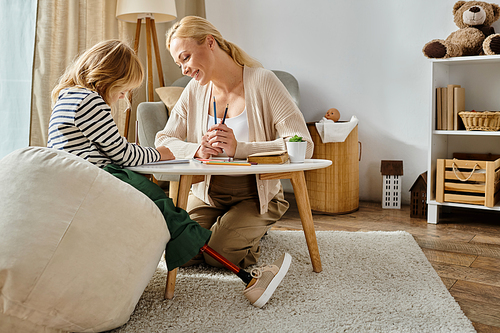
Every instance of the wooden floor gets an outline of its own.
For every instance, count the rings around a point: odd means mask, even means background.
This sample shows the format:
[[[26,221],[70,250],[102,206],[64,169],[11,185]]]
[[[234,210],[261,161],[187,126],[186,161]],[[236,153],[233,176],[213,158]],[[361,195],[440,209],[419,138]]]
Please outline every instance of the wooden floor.
[[[428,224],[425,219],[410,218],[410,207],[405,205],[401,210],[382,209],[380,203],[361,202],[358,212],[342,215],[313,214],[316,230],[373,231],[390,231],[403,230],[411,233],[452,295],[459,304],[478,332],[500,332],[500,213],[485,212],[480,210],[467,210],[459,209],[443,214],[443,221],[438,224]],[[301,230],[301,224],[293,194],[285,194],[291,205],[290,209],[273,228],[284,230]]]

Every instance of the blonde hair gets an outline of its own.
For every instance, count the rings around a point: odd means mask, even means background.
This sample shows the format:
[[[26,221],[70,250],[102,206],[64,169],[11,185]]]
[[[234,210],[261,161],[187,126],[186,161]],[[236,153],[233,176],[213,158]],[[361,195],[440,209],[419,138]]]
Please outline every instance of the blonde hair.
[[[109,106],[112,95],[116,94],[124,90],[131,90],[139,87],[142,83],[144,76],[144,69],[133,49],[120,40],[107,40],[99,43],[86,51],[82,54],[68,66],[65,72],[60,78],[58,83],[52,92],[52,101],[55,103],[61,90],[72,87],[79,87],[88,89],[97,92]]]
[[[168,31],[166,37],[166,47],[170,50],[171,41],[176,38],[191,38],[195,40],[200,44],[204,43],[208,35],[213,36],[220,48],[225,52],[240,66],[257,67],[262,67],[262,65],[256,60],[251,57],[238,46],[224,39],[221,34],[210,22],[203,18],[195,16],[186,16],[180,21],[175,23]]]

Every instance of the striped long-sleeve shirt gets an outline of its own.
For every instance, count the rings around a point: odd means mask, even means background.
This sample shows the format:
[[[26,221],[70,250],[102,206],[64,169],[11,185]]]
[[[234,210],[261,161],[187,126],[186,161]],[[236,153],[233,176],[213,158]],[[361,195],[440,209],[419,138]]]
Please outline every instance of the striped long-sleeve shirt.
[[[98,93],[83,88],[62,89],[50,118],[47,147],[66,151],[76,155],[102,168],[111,163],[124,166],[135,166],[160,160],[160,154],[155,148],[145,147],[130,143],[120,135],[117,127],[111,115],[111,109]]]

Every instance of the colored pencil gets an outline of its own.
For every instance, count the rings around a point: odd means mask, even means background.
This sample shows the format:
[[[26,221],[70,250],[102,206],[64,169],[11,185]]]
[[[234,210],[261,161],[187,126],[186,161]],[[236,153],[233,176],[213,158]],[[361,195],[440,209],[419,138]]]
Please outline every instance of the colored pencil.
[[[225,122],[225,121],[227,114],[228,109],[228,105],[227,103],[225,111],[223,116],[222,123],[223,125]]]
[[[253,164],[246,162],[236,162],[212,161],[206,161],[208,162],[203,162],[204,164],[209,165],[224,165],[241,166],[250,166]]]
[[[216,104],[215,95],[213,98],[213,103],[214,115],[214,119],[216,125],[217,123],[217,117],[216,108]]]
[[[206,159],[198,158],[194,158],[194,160],[199,161],[197,162],[204,163],[209,161],[218,162],[231,162],[231,158],[229,156],[228,158]]]

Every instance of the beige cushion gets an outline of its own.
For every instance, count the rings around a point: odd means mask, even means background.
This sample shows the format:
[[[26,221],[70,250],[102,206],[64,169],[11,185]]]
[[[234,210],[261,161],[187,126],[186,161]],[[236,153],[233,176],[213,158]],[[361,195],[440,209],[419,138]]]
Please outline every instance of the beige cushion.
[[[170,115],[170,112],[180,97],[184,89],[183,87],[169,86],[171,87],[162,87],[155,89],[163,103],[166,105],[168,111],[168,115]]]
[[[0,333],[17,325],[20,331],[47,332],[55,330],[83,332],[92,332],[112,329],[126,323],[155,270],[166,244],[170,237],[161,212],[149,198],[129,185],[78,157],[61,151],[38,147],[19,149],[0,160]]]

